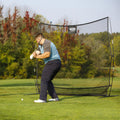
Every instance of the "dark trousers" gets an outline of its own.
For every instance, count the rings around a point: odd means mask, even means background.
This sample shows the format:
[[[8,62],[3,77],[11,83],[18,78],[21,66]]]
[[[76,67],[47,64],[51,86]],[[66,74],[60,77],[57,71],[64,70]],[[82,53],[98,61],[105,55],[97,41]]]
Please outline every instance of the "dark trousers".
[[[49,94],[52,98],[58,98],[58,97],[55,91],[54,86],[52,82],[53,79],[59,70],[60,70],[61,66],[61,61],[59,60],[51,60],[53,61],[49,61],[45,66],[42,73],[41,79],[41,83],[40,98],[41,100],[45,100],[46,102],[47,98],[47,89]]]

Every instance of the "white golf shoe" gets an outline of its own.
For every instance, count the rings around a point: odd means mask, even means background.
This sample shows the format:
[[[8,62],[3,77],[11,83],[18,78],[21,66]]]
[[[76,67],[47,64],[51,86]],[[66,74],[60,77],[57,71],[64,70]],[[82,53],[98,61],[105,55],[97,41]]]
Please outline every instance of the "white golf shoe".
[[[37,99],[39,100],[34,100],[35,103],[46,103],[46,101],[45,100]]]
[[[57,98],[53,98],[48,100],[50,102],[55,101],[59,101],[59,99]]]

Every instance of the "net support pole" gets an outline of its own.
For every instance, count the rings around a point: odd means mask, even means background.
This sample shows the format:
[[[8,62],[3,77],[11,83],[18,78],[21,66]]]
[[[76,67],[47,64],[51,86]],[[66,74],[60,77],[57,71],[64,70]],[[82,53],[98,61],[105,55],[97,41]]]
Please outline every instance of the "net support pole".
[[[110,86],[109,93],[108,96],[111,96],[112,86],[113,85],[113,77],[114,77],[114,41],[113,40],[111,41],[111,45],[110,45],[110,57],[111,57],[111,62],[110,62],[109,86]],[[108,19],[108,23],[107,26],[108,26],[108,31],[109,31],[109,27],[110,27],[110,32],[112,34],[112,26],[111,26],[111,21]],[[109,42],[110,42],[110,35],[109,35]],[[109,32],[108,33],[109,33]],[[112,77],[112,78],[111,77]],[[111,79],[110,79],[111,78]]]

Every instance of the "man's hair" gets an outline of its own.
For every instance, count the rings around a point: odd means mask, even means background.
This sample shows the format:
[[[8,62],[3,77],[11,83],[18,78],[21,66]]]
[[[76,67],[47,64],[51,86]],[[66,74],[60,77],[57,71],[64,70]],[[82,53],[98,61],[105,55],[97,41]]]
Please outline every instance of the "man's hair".
[[[38,33],[35,35],[35,39],[36,38],[40,36],[44,38],[44,37],[43,33]]]

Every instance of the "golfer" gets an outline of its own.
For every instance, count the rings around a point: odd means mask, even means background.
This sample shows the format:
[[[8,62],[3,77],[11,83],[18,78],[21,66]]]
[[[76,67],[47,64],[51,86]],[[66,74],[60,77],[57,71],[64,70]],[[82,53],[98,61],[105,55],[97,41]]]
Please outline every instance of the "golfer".
[[[60,69],[61,67],[61,62],[60,57],[55,45],[54,44],[54,43],[49,40],[45,39],[42,33],[38,33],[35,38],[37,42],[38,46],[39,51],[40,49],[41,54],[37,55],[34,51],[33,54],[34,58],[41,59],[43,59],[45,64],[43,71],[42,70],[41,83],[40,98],[38,100],[34,100],[35,103],[43,103],[47,101],[47,89],[48,91],[48,92],[52,99],[49,99],[49,101],[57,101],[59,100],[54,88],[54,86],[52,82],[53,79]]]

